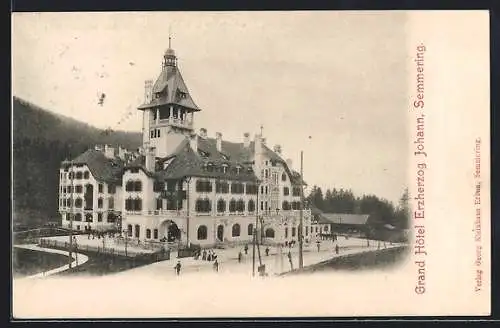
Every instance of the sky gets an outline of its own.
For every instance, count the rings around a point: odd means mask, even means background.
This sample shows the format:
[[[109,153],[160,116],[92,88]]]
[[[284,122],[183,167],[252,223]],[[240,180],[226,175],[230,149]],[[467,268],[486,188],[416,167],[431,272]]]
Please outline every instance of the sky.
[[[280,143],[285,158],[291,158],[295,170],[300,171],[300,152],[304,151],[303,174],[309,186],[317,185],[323,188],[351,188],[356,195],[372,194],[397,202],[407,184],[409,134],[407,122],[408,109],[407,64],[409,60],[405,37],[406,15],[402,12],[342,12],[317,11],[313,12],[247,12],[35,13],[13,13],[12,34],[13,94],[51,111],[77,119],[98,127],[141,132],[142,113],[135,108],[144,101],[144,80],[157,78],[160,72],[163,53],[168,47],[168,36],[172,34],[172,46],[178,57],[178,64],[191,95],[202,111],[195,114],[195,129],[206,128],[210,137],[221,131],[225,140],[242,142],[244,133],[259,134],[261,125],[269,147]],[[97,105],[100,93],[106,94],[104,106]]]

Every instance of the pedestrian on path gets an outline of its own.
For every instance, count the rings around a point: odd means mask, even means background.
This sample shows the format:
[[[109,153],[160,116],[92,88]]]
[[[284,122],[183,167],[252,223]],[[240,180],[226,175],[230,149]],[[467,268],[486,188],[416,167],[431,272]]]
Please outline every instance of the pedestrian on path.
[[[215,260],[213,266],[214,271],[217,272],[219,271],[219,264],[217,260]]]
[[[289,264],[290,262],[291,271],[293,271],[293,265],[291,253],[289,250],[287,257],[288,255]]]
[[[245,244],[244,248],[245,254],[246,256],[248,253],[248,244]]]
[[[320,241],[317,241],[317,249],[319,253],[320,251]]]
[[[180,261],[178,261],[174,268],[176,272],[177,275],[180,275],[181,267],[181,265]]]
[[[202,260],[204,260],[204,262],[207,258],[207,253],[205,249],[204,249],[202,253]]]
[[[335,249],[336,254],[338,255],[339,253],[339,248],[338,244],[336,244]]]
[[[241,263],[242,259],[242,255],[241,251],[239,251],[238,256],[238,262]]]
[[[265,250],[266,256],[269,256],[269,251],[270,251],[269,247],[265,247],[267,248]]]

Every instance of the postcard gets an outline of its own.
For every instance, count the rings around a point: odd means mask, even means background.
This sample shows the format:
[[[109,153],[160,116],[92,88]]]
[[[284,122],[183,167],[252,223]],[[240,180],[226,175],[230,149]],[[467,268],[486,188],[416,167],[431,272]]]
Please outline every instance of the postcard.
[[[13,13],[12,51],[12,209],[12,315],[15,320],[44,319],[154,318],[159,319],[286,317],[290,318],[382,316],[489,315],[491,311],[489,61],[489,15],[487,11],[335,11],[229,12],[129,12]]]

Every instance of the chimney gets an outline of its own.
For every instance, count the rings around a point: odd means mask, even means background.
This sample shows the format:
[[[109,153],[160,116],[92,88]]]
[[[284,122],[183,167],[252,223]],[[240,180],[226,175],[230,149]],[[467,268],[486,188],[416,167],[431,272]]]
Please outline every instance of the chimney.
[[[249,147],[250,143],[250,133],[246,132],[244,134],[244,147],[247,148]]]
[[[222,152],[222,133],[218,132],[216,134],[216,144],[217,150],[218,152]]]
[[[205,128],[201,128],[200,131],[200,137],[204,139],[206,139],[207,135],[207,130]]]
[[[287,165],[290,170],[292,169],[292,160],[291,159],[287,159],[286,162]]]
[[[282,150],[281,145],[277,145],[279,144],[275,145],[273,149],[275,153],[278,153],[276,154],[280,155],[282,154]]]
[[[155,159],[156,161],[155,154],[155,147],[150,147],[146,148],[145,160],[145,164],[146,170],[150,172],[154,172],[155,170]]]
[[[149,104],[152,100],[152,96],[153,80],[146,80],[145,83],[145,97],[144,102],[145,104]]]
[[[198,134],[194,133],[195,134],[191,135],[190,142],[190,146],[195,153],[197,153],[198,139]]]
[[[115,152],[114,148],[106,144],[104,147],[104,153],[105,157],[112,159],[115,158]]]

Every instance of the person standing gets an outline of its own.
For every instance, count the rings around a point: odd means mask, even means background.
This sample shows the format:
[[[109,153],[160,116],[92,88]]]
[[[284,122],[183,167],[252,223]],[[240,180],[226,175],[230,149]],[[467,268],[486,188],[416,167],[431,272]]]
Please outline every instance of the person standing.
[[[320,251],[320,243],[321,245],[320,241],[317,241],[317,249],[319,253]]]
[[[219,264],[217,260],[215,260],[213,266],[215,272],[218,272],[219,270]]]
[[[207,253],[205,249],[204,249],[202,253],[202,260],[204,260],[204,262],[207,258]]]
[[[248,244],[245,244],[244,248],[245,254],[246,256],[248,253]]]
[[[265,250],[266,256],[269,256],[269,251],[270,251],[269,247],[265,247],[267,248]]]
[[[175,267],[174,266],[177,275],[180,275],[181,268],[181,264],[180,261],[178,261]]]
[[[241,263],[242,259],[242,255],[241,251],[239,251],[238,256],[238,262]]]
[[[335,249],[336,254],[338,255],[339,253],[339,248],[338,244],[336,244]]]
[[[291,251],[289,251],[287,255],[288,257],[291,269],[292,272],[293,270],[293,263],[291,253]]]

